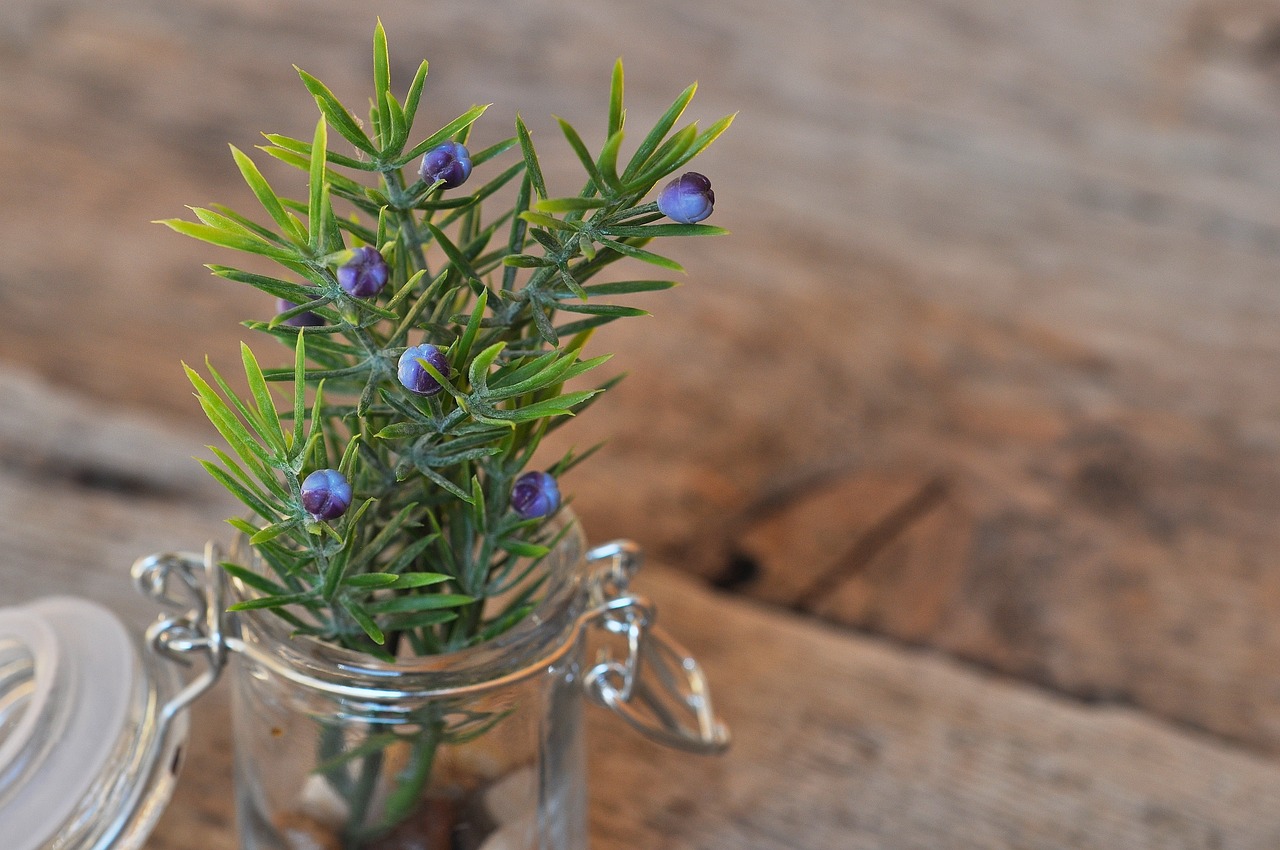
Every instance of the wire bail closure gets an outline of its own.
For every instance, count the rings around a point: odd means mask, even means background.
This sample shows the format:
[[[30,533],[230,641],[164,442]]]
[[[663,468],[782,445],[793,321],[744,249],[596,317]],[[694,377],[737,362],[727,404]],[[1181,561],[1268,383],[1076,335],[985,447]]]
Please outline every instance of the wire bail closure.
[[[584,690],[592,700],[608,708],[642,734],[662,744],[687,751],[708,754],[723,752],[732,740],[726,725],[715,715],[704,671],[693,656],[655,623],[656,611],[649,599],[629,592],[630,581],[642,563],[642,550],[630,540],[617,540],[589,550],[586,557],[589,564],[601,564],[588,578],[589,610],[582,619],[583,627],[592,626],[625,641],[626,655],[620,660],[606,647],[599,650],[596,662],[584,675]]]
[[[189,656],[201,657],[206,667],[165,704],[158,719],[166,731],[174,717],[214,685],[226,663],[227,649],[224,626],[226,586],[225,574],[219,565],[221,557],[217,546],[211,542],[206,544],[203,557],[192,553],[161,553],[141,558],[132,565],[131,574],[136,588],[141,594],[174,613],[162,616],[147,629],[145,636],[148,648],[159,656],[189,667]]]
[[[662,744],[687,751],[710,754],[723,752],[731,742],[727,726],[715,715],[705,674],[691,654],[655,623],[656,611],[651,601],[630,591],[630,582],[644,559],[638,545],[628,540],[617,540],[591,549],[585,556],[591,571],[586,578],[587,608],[577,621],[575,635],[603,634],[594,664],[583,675],[584,692],[594,702],[608,708],[642,734]],[[219,564],[221,557],[216,544],[207,543],[202,557],[193,553],[160,553],[137,560],[131,570],[138,592],[175,613],[161,616],[146,632],[147,645],[156,654],[189,667],[191,655],[203,660],[205,668],[164,705],[159,718],[164,732],[175,716],[213,686],[225,665],[229,649],[239,649],[237,641],[228,642],[226,631],[226,576]],[[520,673],[531,673],[555,659],[548,657]],[[572,639],[552,652],[557,658],[570,648]],[[625,643],[625,654],[615,654],[609,644]]]

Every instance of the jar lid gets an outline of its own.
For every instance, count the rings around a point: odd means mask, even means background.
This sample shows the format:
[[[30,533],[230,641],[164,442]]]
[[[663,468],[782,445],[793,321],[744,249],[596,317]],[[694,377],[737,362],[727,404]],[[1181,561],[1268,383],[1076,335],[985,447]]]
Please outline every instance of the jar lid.
[[[0,834],[10,850],[34,850],[51,845],[70,850],[139,847],[171,793],[173,756],[185,736],[185,725],[169,723],[161,713],[177,682],[166,666],[145,661],[125,627],[108,609],[89,601],[70,597],[50,597],[20,606],[0,608]]]

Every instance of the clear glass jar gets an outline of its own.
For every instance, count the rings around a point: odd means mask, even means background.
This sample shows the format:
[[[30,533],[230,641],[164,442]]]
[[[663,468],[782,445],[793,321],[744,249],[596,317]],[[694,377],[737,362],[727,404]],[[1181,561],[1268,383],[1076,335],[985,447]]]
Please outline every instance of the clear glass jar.
[[[584,548],[581,536],[570,532],[544,561],[551,579],[539,607],[519,625],[490,642],[461,652],[386,662],[308,638],[291,638],[289,625],[266,611],[239,612],[227,643],[237,656],[233,664],[236,795],[242,848],[254,850],[586,850],[585,771],[582,723],[582,659],[579,623],[589,596],[584,593]]]
[[[172,667],[153,654],[144,651],[111,612],[94,603],[69,597],[51,597],[0,610],[0,830],[6,850],[132,850],[142,847],[171,794],[186,733],[186,714],[167,711],[179,694],[179,681]]]
[[[584,694],[661,743],[697,752],[718,752],[728,746],[728,731],[715,715],[700,666],[654,623],[653,605],[628,590],[640,556],[635,545],[621,540],[585,552],[582,538],[571,531],[547,558],[548,577],[540,604],[515,627],[488,642],[462,652],[384,663],[316,641],[292,638],[281,622],[261,612],[229,614],[226,575],[212,544],[202,553],[160,553],[136,561],[132,574],[139,591],[170,610],[148,628],[143,650],[111,612],[87,601],[58,597],[0,609],[0,829],[4,850],[136,850],[143,845],[172,790],[186,736],[186,707],[213,685],[234,655],[236,782],[242,848],[263,850],[586,850],[582,707]]]

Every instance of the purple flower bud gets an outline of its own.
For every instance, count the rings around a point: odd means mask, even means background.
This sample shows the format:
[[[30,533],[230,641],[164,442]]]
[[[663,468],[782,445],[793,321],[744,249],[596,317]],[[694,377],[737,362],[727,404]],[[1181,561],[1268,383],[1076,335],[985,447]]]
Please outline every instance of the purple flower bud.
[[[468,178],[472,169],[472,165],[469,153],[466,147],[459,143],[450,141],[441,144],[424,155],[420,170],[420,176],[425,183],[432,184],[440,179],[444,188],[455,188],[463,184]]]
[[[708,178],[698,172],[688,172],[667,185],[658,196],[657,204],[661,212],[678,223],[691,224],[705,220],[712,212],[715,198]]]
[[[316,327],[325,325],[325,320],[316,313],[309,311],[304,311],[285,320],[284,324],[296,327]],[[283,298],[277,298],[277,313],[283,313],[296,307],[296,304]]]
[[[346,478],[335,469],[320,469],[309,474],[301,485],[301,498],[304,509],[316,520],[333,520],[344,514],[350,506],[352,499],[352,489]]]
[[[389,277],[389,267],[380,253],[374,248],[367,246],[354,248],[353,257],[337,270],[337,278],[340,286],[348,295],[358,298],[369,298],[378,294],[386,284]]]
[[[441,391],[442,385],[417,361],[424,360],[429,363],[445,378],[450,377],[450,367],[444,354],[436,346],[429,344],[423,344],[405,349],[398,362],[397,377],[401,384],[414,393],[426,396],[433,395]]]
[[[560,503],[560,493],[555,478],[546,472],[538,471],[530,471],[524,473],[517,478],[511,492],[511,506],[519,516],[526,519],[547,516],[555,512]]]

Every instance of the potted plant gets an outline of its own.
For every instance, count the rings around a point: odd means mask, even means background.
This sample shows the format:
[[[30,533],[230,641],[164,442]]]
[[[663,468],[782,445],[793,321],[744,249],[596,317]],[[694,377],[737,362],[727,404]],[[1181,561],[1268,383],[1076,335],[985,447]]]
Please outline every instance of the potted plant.
[[[364,123],[317,78],[298,72],[322,113],[311,139],[266,134],[265,154],[308,174],[306,198],[279,196],[250,156],[233,148],[234,159],[263,212],[251,218],[220,205],[193,209],[196,219],[163,222],[179,233],[276,263],[276,274],[212,264],[215,276],[256,288],[277,301],[274,317],[245,324],[292,350],[291,365],[265,369],[247,344],[241,346],[246,392],[212,368],[186,369],[200,404],[228,446],[201,463],[248,511],[230,521],[241,541],[221,567],[233,582],[235,620],[227,643],[240,654],[235,705],[237,792],[245,848],[334,849],[586,847],[579,696],[584,682],[599,700],[619,708],[641,701],[663,716],[655,692],[637,682],[637,658],[652,612],[625,592],[630,550],[614,547],[603,571],[585,567],[586,546],[561,490],[562,477],[595,449],[536,465],[545,436],[591,406],[617,379],[594,378],[609,356],[586,356],[594,329],[644,312],[615,301],[620,295],[668,289],[678,264],[653,250],[654,239],[723,233],[703,223],[715,203],[709,180],[684,166],[729,127],[732,115],[703,128],[676,125],[695,91],[689,86],[624,158],[623,65],[612,71],[605,141],[595,153],[563,119],[559,127],[586,174],[569,195],[548,189],[529,130],[518,117],[512,138],[473,152],[468,137],[486,107],[476,106],[423,137],[414,128],[428,69],[423,61],[402,100],[392,93],[385,33],[379,22],[374,35],[374,87]],[[630,659],[582,660],[584,623],[630,644]],[[669,684],[680,662],[669,643],[657,641],[646,662]],[[623,260],[660,269],[661,275],[594,281]]]

